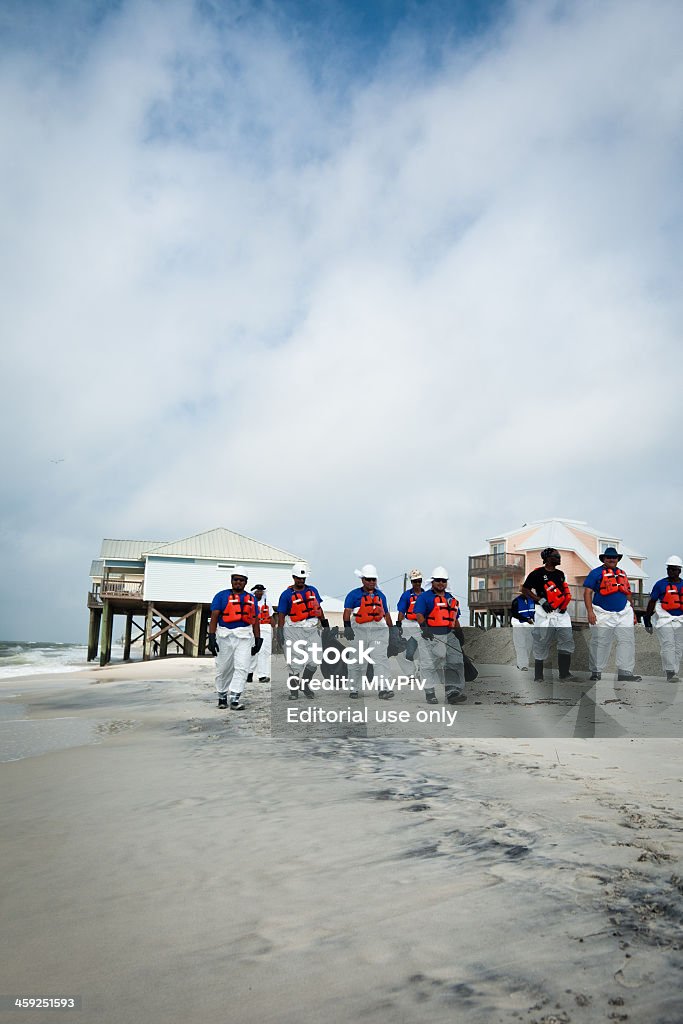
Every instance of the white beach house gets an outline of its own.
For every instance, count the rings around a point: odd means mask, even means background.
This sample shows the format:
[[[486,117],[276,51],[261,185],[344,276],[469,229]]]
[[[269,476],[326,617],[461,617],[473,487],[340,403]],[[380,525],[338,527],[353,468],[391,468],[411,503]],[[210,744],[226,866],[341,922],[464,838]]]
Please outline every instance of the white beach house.
[[[91,586],[88,597],[89,619],[88,660],[96,659],[99,647],[100,665],[110,661],[114,616],[125,617],[124,660],[129,657],[132,643],[142,642],[143,658],[149,658],[154,651],[164,655],[170,651],[195,656],[204,653],[210,603],[217,592],[230,586],[230,572],[238,563],[249,571],[249,588],[261,582],[266,588],[270,605],[274,607],[280,594],[291,582],[291,565],[306,558],[224,528],[218,528],[175,541],[103,539],[99,557],[91,565]]]

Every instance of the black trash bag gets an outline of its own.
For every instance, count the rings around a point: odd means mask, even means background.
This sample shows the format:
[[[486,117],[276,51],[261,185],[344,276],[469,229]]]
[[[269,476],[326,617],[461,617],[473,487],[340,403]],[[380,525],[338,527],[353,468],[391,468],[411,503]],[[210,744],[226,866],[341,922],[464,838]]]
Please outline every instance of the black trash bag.
[[[415,656],[418,646],[417,641],[415,637],[411,637],[406,641],[405,652],[405,658],[409,661],[414,661]]]
[[[339,688],[342,686],[341,677],[347,675],[347,667],[341,659],[341,658],[333,663],[329,663],[323,660],[322,666],[320,666],[323,679],[331,681],[335,688]],[[338,638],[338,631],[335,626],[335,629],[323,628],[321,634],[321,643],[323,648],[323,652],[330,650],[334,650],[340,653],[346,649],[346,645],[342,644]]]
[[[404,651],[407,643],[401,635],[397,626],[393,626],[389,628],[389,638],[387,648],[387,657],[393,657]]]
[[[469,657],[463,652],[464,668],[464,677],[466,682],[473,682],[478,676],[478,671],[475,665]]]

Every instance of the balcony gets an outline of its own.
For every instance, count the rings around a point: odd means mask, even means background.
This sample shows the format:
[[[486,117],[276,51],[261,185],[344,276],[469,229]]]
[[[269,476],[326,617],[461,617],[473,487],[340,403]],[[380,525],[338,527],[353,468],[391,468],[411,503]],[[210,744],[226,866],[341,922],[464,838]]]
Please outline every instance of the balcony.
[[[525,555],[521,553],[502,552],[494,554],[469,556],[469,576],[483,576],[495,572],[504,572],[521,576],[525,570]]]
[[[127,580],[109,580],[105,579],[99,584],[95,584],[89,595],[88,606],[95,607],[101,605],[103,599],[118,599],[136,601],[142,600],[143,594],[143,580],[138,582]]]

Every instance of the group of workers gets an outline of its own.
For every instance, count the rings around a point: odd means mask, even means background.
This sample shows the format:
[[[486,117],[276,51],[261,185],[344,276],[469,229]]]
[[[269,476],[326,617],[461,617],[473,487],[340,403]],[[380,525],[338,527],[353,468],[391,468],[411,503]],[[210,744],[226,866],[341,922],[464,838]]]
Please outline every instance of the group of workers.
[[[430,704],[438,703],[437,686],[442,683],[448,704],[466,701],[459,601],[447,590],[448,572],[442,565],[436,568],[431,576],[429,589],[423,590],[420,570],[410,571],[411,587],[400,599],[397,621],[394,625],[385,594],[379,589],[377,568],[369,564],[356,571],[360,584],[346,595],[343,617],[343,634],[347,644],[345,687],[351,700],[359,697],[367,669],[371,665],[379,699],[388,700],[394,696],[389,658],[404,655],[407,675],[415,675],[418,668],[426,680],[425,697]],[[275,611],[264,601],[265,587],[259,583],[248,592],[248,569],[238,566],[231,573],[231,588],[219,592],[212,600],[207,649],[216,657],[216,685],[219,709],[242,710],[245,685],[257,675],[260,682],[269,681],[273,630],[289,661],[289,652],[296,651],[296,673],[290,673],[288,680],[289,699],[297,700],[302,692],[308,699],[316,696],[309,683],[319,666],[316,657],[322,628],[323,638],[332,643],[336,640],[322,609],[322,599],[316,587],[307,581],[308,569],[302,562],[292,566],[292,584],[281,594]]]
[[[406,675],[425,679],[424,693],[427,703],[438,704],[437,688],[443,687],[446,701],[451,705],[466,701],[460,602],[448,591],[448,571],[442,566],[435,567],[423,589],[423,574],[419,569],[410,570],[410,587],[399,597],[395,625],[384,593],[379,589],[377,567],[369,563],[355,572],[360,584],[345,596],[342,634],[347,642],[345,687],[350,698],[358,698],[368,665],[372,665],[378,698],[386,701],[394,696],[389,658],[397,657]],[[231,587],[216,594],[212,602],[207,648],[215,656],[218,708],[242,709],[245,685],[256,675],[261,682],[269,682],[273,631],[289,662],[289,651],[297,651],[296,670],[288,676],[289,700],[316,696],[309,684],[319,665],[320,629],[324,643],[337,643],[323,611],[321,594],[308,580],[308,568],[303,562],[292,566],[292,584],[283,591],[274,610],[269,606],[262,583],[247,591],[248,569],[238,566],[231,573]],[[541,553],[542,566],[530,572],[510,608],[517,667],[526,672],[533,653],[536,681],[544,680],[544,663],[556,638],[559,679],[572,682],[571,661],[574,645],[569,607],[572,597],[557,548],[545,548]],[[600,680],[615,641],[618,681],[640,681],[634,673],[635,653],[633,600],[627,575],[617,565],[623,556],[609,546],[599,557],[601,563],[584,580],[584,599],[591,631],[589,647],[590,680]],[[666,678],[677,683],[683,649],[683,562],[677,555],[667,559],[667,576],[654,585],[644,619],[645,628],[651,633],[653,614]]]
[[[560,568],[561,556],[556,548],[546,548],[541,553],[543,565],[529,574],[522,585],[520,595],[513,600],[510,613],[518,669],[526,671],[533,653],[536,681],[544,680],[544,661],[549,656],[552,637],[556,637],[559,676],[561,680],[573,681],[570,669],[574,643],[569,611],[572,595],[564,574]],[[617,681],[641,681],[641,676],[634,674],[636,618],[628,575],[617,567],[623,556],[611,545],[598,557],[602,564],[591,571],[584,580],[584,602],[590,627],[589,656],[590,681],[599,681],[616,642]],[[650,633],[657,631],[663,668],[669,681],[678,682],[683,646],[683,560],[676,554],[667,559],[666,576],[654,583],[643,619],[644,628]]]

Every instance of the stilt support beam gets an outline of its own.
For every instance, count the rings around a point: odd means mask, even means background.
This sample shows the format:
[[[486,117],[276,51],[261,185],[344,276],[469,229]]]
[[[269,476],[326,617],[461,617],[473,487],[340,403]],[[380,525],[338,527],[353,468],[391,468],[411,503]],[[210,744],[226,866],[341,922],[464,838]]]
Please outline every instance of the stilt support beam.
[[[101,640],[100,667],[109,663],[111,659],[111,654],[113,627],[113,615],[110,602],[105,599],[103,605],[101,631]]]

